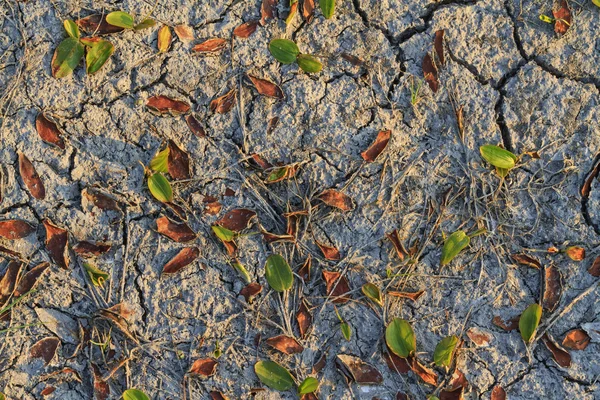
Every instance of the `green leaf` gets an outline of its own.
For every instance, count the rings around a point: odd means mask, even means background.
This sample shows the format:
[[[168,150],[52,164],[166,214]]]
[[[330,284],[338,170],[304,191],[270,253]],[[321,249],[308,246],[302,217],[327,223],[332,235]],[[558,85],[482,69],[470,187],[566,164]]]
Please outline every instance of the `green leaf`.
[[[296,60],[298,64],[303,71],[307,73],[319,73],[322,69],[322,64],[314,57],[310,55],[302,54],[298,55]]]
[[[519,329],[522,337],[525,343],[530,343],[534,336],[537,330],[542,314],[542,308],[539,304],[535,303],[529,306],[522,314],[519,320]]]
[[[407,320],[396,318],[387,326],[385,335],[387,344],[393,353],[404,358],[408,357],[416,351],[416,338],[413,329]]]
[[[346,322],[343,322],[340,327],[343,337],[348,341],[350,341],[351,337],[351,333],[352,333],[350,325]]]
[[[51,62],[52,73],[55,78],[61,78],[70,75],[79,63],[84,54],[84,46],[76,39],[70,37],[63,40],[56,49]]]
[[[106,17],[106,20],[108,24],[119,27],[127,29],[134,29],[134,21],[133,16],[126,12],[120,11],[110,12]]]
[[[433,357],[435,364],[440,367],[444,367],[449,368],[452,362],[453,357],[459,342],[459,338],[454,335],[452,335],[442,339],[438,344],[435,349]]]
[[[88,75],[96,73],[105,63],[108,59],[114,52],[114,46],[108,41],[104,40],[100,40],[94,44],[88,49],[86,57],[86,64],[87,68],[86,71]]]
[[[0,393],[0,400],[6,400],[6,398],[4,394],[2,393]]]
[[[275,291],[282,292],[291,288],[293,283],[293,273],[287,261],[280,255],[276,254],[273,254],[268,257],[265,266],[265,276],[269,284]]]
[[[228,242],[232,241],[235,237],[236,233],[226,228],[222,227],[218,225],[211,226],[211,227],[216,236],[222,241],[224,242]]]
[[[275,170],[276,171],[271,172],[267,178],[267,182],[276,182],[282,180],[286,175],[288,171],[287,167],[283,167]]]
[[[319,381],[316,378],[312,377],[308,377],[304,379],[304,381],[299,385],[298,389],[298,393],[302,395],[307,394],[314,393],[317,389],[319,385]]]
[[[99,287],[103,287],[104,282],[109,278],[109,274],[88,263],[84,263],[83,265],[90,279],[94,285]]]
[[[80,34],[79,29],[77,25],[74,21],[67,19],[68,20],[64,20],[63,25],[67,33],[71,38],[78,39],[80,38]]]
[[[380,306],[383,306],[383,304],[381,292],[379,288],[375,285],[371,283],[367,283],[362,286],[362,291],[367,297]]]
[[[599,7],[600,7],[600,0],[592,0],[593,4],[594,4]]]
[[[429,395],[427,398],[427,400],[439,400],[439,398],[437,396],[433,395]]]
[[[332,17],[334,13],[335,9],[335,0],[319,0],[320,7],[324,17],[328,19]]]
[[[148,396],[143,392],[137,389],[128,389],[122,394],[123,400],[150,400]]]
[[[290,389],[294,384],[294,379],[287,369],[272,361],[260,361],[255,364],[254,369],[257,376],[262,383],[273,389],[280,391],[285,391]]]
[[[542,14],[540,14],[539,17],[540,20],[544,22],[552,24],[556,21],[552,18],[546,15]]]
[[[234,260],[231,264],[232,266],[239,274],[244,280],[246,284],[250,284],[252,282],[251,277],[249,273],[242,263],[241,264],[238,260]]]
[[[482,145],[480,149],[481,156],[487,161],[494,166],[499,168],[510,169],[514,167],[517,160],[517,157],[513,153],[498,146],[492,145]]]
[[[169,182],[161,173],[157,172],[152,175],[148,178],[148,186],[150,191],[154,197],[158,200],[162,202],[171,202],[173,199],[173,193]]]
[[[154,19],[150,18],[147,18],[145,19],[134,27],[135,30],[140,30],[148,28],[153,26],[157,23],[156,22]]]
[[[284,64],[289,64],[295,62],[297,57],[299,53],[299,49],[297,45],[292,41],[287,39],[272,39],[269,45],[269,49],[274,58],[280,62]]]
[[[462,230],[458,230],[450,235],[445,241],[442,251],[440,265],[444,266],[451,262],[461,251],[469,245],[470,239],[468,235]]]
[[[169,149],[168,145],[165,149],[156,154],[150,162],[150,167],[153,171],[157,172],[161,172],[165,173],[168,172],[168,163]]]

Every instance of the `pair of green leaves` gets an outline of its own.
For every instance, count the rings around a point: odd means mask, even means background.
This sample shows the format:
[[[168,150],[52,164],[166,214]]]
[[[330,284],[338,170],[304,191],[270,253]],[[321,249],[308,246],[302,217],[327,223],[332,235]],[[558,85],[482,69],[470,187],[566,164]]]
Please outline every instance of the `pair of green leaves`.
[[[340,322],[340,329],[344,338],[348,341],[350,341],[352,332],[350,325],[341,317],[337,308],[335,308],[335,311],[338,318]]]
[[[278,292],[283,292],[290,289],[293,283],[293,273],[287,261],[280,255],[276,254],[272,254],[267,259],[265,266],[265,276],[272,289]]]
[[[169,147],[167,146],[164,150],[160,151],[150,162],[150,169],[155,172],[148,177],[148,186],[150,191],[155,198],[161,202],[165,203],[172,202],[173,198],[173,192],[170,183],[163,174],[168,172],[168,167]]]
[[[403,319],[396,318],[390,322],[390,323],[386,329],[385,335],[386,343],[392,352],[400,357],[406,358],[412,355],[416,350],[416,336],[409,322]]]
[[[254,367],[256,375],[262,383],[271,388],[280,391],[284,391],[288,390],[294,386],[295,380],[288,370],[277,363],[269,360],[257,362]],[[298,387],[298,393],[301,395],[313,393],[318,389],[319,383],[317,379],[313,377],[306,377]]]
[[[322,64],[313,56],[306,54],[301,54],[299,49],[295,42],[288,39],[272,39],[269,45],[269,49],[274,58],[283,64],[290,64],[296,62],[302,70],[308,73],[316,73],[322,71]]]
[[[459,230],[451,234],[444,242],[441,256],[440,265],[444,266],[448,264],[464,249],[470,244],[470,239],[475,236],[479,235],[487,231],[484,229],[480,229],[469,235],[463,231]]]
[[[480,147],[480,153],[483,158],[488,162],[494,166],[498,175],[504,178],[508,173],[510,169],[514,167],[518,159],[518,157],[511,152],[498,146],[492,145],[484,145]]]
[[[122,11],[116,11],[110,13],[106,16],[106,20],[108,24],[126,29],[130,29],[139,30],[151,27],[155,25],[155,21],[150,18],[146,18],[142,20],[139,24],[134,24],[134,19],[132,15],[126,12]]]
[[[442,339],[438,344],[435,349],[433,357],[434,361],[437,366],[446,368],[450,368],[455,352],[458,347],[459,341],[458,336],[452,335]]]
[[[542,314],[542,307],[538,304],[534,303],[529,306],[522,314],[519,320],[519,329],[522,337],[525,343],[530,343],[533,339],[538,327]]]
[[[150,398],[143,392],[137,389],[128,389],[122,394],[123,400],[150,400]]]

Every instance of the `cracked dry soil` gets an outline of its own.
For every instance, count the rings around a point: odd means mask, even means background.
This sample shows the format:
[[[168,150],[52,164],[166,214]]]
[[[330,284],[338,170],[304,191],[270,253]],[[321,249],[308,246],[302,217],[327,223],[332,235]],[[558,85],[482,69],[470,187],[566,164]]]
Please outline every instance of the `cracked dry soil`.
[[[555,265],[563,276],[563,294],[554,312],[544,311],[541,324],[560,343],[568,331],[600,320],[599,291],[593,288],[580,302],[573,299],[598,282],[587,271],[597,253],[600,230],[600,184],[595,179],[586,197],[579,191],[597,164],[600,147],[600,54],[598,47],[599,11],[590,1],[570,2],[574,22],[563,37],[538,19],[539,14],[553,15],[551,2],[539,0],[339,0],[333,19],[324,19],[318,8],[309,24],[299,16],[286,29],[287,1],[278,5],[278,15],[246,39],[232,38],[231,31],[243,22],[260,19],[260,0],[159,1],[152,14],[159,24],[148,30],[110,35],[117,51],[97,74],[87,77],[81,65],[70,78],[53,79],[49,60],[64,35],[61,21],[119,9],[142,15],[153,9],[150,1],[3,1],[0,6],[1,184],[0,220],[22,218],[38,228],[19,241],[0,239],[0,245],[19,254],[1,253],[0,273],[4,274],[11,258],[17,257],[29,268],[49,259],[42,220],[48,219],[68,231],[70,246],[82,240],[111,243],[111,250],[92,262],[110,274],[104,288],[93,287],[81,268],[84,260],[72,253],[69,270],[52,264],[29,297],[12,310],[12,318],[0,327],[0,389],[9,399],[40,399],[52,386],[48,399],[94,399],[94,363],[116,400],[127,387],[141,388],[154,399],[205,399],[213,389],[233,399],[298,398],[293,390],[280,393],[262,386],[252,369],[257,360],[272,359],[287,367],[298,380],[310,375],[314,364],[325,355],[326,364],[317,374],[320,399],[394,399],[399,391],[421,400],[436,390],[413,373],[397,374],[384,361],[384,328],[394,316],[410,320],[416,333],[418,358],[431,367],[433,351],[440,339],[453,333],[465,340],[455,362],[468,381],[465,399],[489,399],[496,384],[504,388],[509,399],[600,399],[600,345],[594,341],[584,350],[571,351],[571,367],[560,367],[540,341],[527,350],[517,330],[506,332],[492,323],[493,317],[513,318],[541,297],[540,271],[515,264],[510,254],[533,251],[545,266]],[[192,179],[174,183],[176,202],[185,209],[189,225],[199,237],[182,246],[157,233],[156,219],[162,215],[178,218],[149,195],[143,168],[169,139],[190,155]],[[234,207],[254,210],[261,225],[269,232],[286,233],[285,212],[306,210],[295,243],[266,243],[255,224],[238,241],[240,260],[264,290],[250,305],[238,294],[244,285],[209,226]],[[310,254],[314,263],[310,279],[297,279],[284,306],[264,280],[264,262],[270,253],[283,254],[296,272]],[[265,344],[264,339],[283,333],[279,327],[291,321],[293,335],[298,335],[294,317],[302,298],[310,305],[314,323],[298,355],[283,355]],[[268,42],[275,37],[291,37],[303,51],[323,57],[323,72],[307,76],[294,65],[279,65],[268,52]],[[439,29],[445,32],[446,65],[439,71],[440,88],[435,94],[425,83],[416,105],[411,104],[411,88],[423,75],[421,63]],[[527,159],[502,182],[478,154],[482,144],[500,144],[517,154],[537,150],[539,159]],[[193,136],[182,117],[157,116],[147,111],[146,100],[158,94],[186,101],[206,131],[206,137]],[[353,330],[350,341],[343,340],[332,300],[327,298],[322,270],[342,272],[349,280],[353,300],[336,307]],[[377,368],[383,376],[382,385],[349,384],[334,363],[337,354],[353,354]],[[480,227],[489,230],[445,268],[439,267],[443,233]],[[265,186],[263,174],[247,162],[253,152],[274,163],[301,164],[295,178]],[[386,296],[383,309],[370,303],[359,290],[366,281],[393,290],[425,291],[417,301]],[[45,200],[33,199],[19,175],[18,152],[30,158],[47,188]],[[42,110],[59,123],[67,147],[62,151],[40,140],[34,122]],[[189,44],[175,38],[168,53],[157,52],[157,29],[163,25],[190,25],[196,39]],[[98,315],[99,310],[121,303],[130,307],[129,326],[138,343]],[[183,246],[198,246],[201,258],[174,275],[160,275],[163,267]],[[316,196],[329,187],[341,190],[355,200],[355,209],[345,213],[322,204]],[[244,77],[247,72],[280,84],[286,96],[282,102],[260,96]],[[222,351],[215,374],[205,379],[186,374],[194,360],[212,356],[217,342]],[[374,163],[365,163],[360,155],[384,128],[393,132],[388,147]],[[30,347],[45,337],[59,337],[61,344],[49,364],[30,356]],[[191,52],[192,45],[210,37],[232,39],[225,50],[205,57]],[[396,229],[405,247],[417,249],[416,263],[402,263],[384,234]],[[211,113],[208,103],[231,89],[237,90],[237,104],[228,114]],[[119,201],[119,210],[102,210],[82,194],[95,189]],[[544,251],[550,247],[585,246],[588,256],[581,262]],[[474,327],[492,336],[488,346],[477,346],[464,333]],[[341,260],[326,260],[314,241],[338,247]],[[464,126],[461,138],[453,108],[463,106]],[[209,213],[207,200],[222,204],[219,213]],[[346,54],[364,61],[352,64]],[[446,377],[438,368],[440,386]]]

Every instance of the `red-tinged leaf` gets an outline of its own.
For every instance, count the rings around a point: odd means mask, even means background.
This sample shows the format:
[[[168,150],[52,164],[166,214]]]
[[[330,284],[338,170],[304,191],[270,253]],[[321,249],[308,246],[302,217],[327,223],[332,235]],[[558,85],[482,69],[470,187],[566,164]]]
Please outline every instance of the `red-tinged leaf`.
[[[178,25],[174,27],[174,30],[180,41],[184,43],[188,43],[194,40],[194,33],[193,29],[189,26],[185,25]]]
[[[302,16],[306,23],[310,23],[312,21],[314,14],[315,5],[314,0],[303,0],[302,7]]]
[[[261,19],[260,21],[261,25],[265,25],[266,21],[270,19],[274,19],[277,5],[277,0],[262,0],[261,9]]]
[[[549,311],[554,311],[559,303],[562,293],[562,277],[560,272],[556,266],[552,265],[545,268],[543,301],[542,302],[543,308]]]
[[[21,273],[22,263],[16,261],[12,261],[7,265],[6,270],[4,275],[0,281],[0,309],[4,307],[13,293],[14,291]]]
[[[170,98],[166,96],[160,95],[156,95],[148,99],[146,105],[150,110],[155,112],[161,115],[168,114],[175,116],[180,114],[187,113],[190,109],[190,105],[183,101]]]
[[[49,337],[40,340],[31,347],[30,352],[30,356],[33,358],[41,358],[44,360],[44,364],[47,365],[51,362],[55,355],[59,344],[60,344],[60,340],[55,337]]]
[[[437,385],[437,375],[435,371],[422,365],[416,358],[412,357],[410,361],[412,371],[422,379],[426,383],[435,386]]]
[[[218,38],[211,38],[199,44],[195,45],[192,49],[193,51],[203,53],[212,53],[217,52],[225,48],[228,43],[226,39]]]
[[[361,157],[367,162],[374,162],[379,155],[385,150],[391,137],[391,130],[383,130],[378,133],[377,137],[370,147],[366,150],[361,153]]]
[[[13,294],[15,297],[19,297],[27,293],[34,288],[37,282],[40,277],[48,268],[51,264],[44,262],[39,264],[23,275],[18,284]]]
[[[359,357],[343,354],[339,354],[336,358],[336,366],[350,381],[366,385],[378,385],[383,383],[383,377],[379,371],[373,366],[363,361]]]
[[[303,394],[300,398],[300,400],[319,400],[315,393],[306,393],[308,394]]]
[[[438,30],[435,34],[434,45],[435,53],[437,58],[436,59],[437,64],[441,67],[445,64],[444,48],[443,45],[444,30]]]
[[[584,350],[589,344],[591,340],[590,336],[582,329],[575,329],[568,332],[565,337],[562,343],[564,347],[574,350]],[[2,304],[0,301],[0,306]]]
[[[410,365],[407,360],[407,358],[400,357],[392,352],[388,347],[384,354],[384,358],[390,370],[400,374],[407,374],[411,369]]]
[[[303,279],[306,283],[306,281],[310,280],[310,274],[312,266],[312,258],[310,254],[309,253],[306,260],[303,265],[302,265],[298,271],[298,274],[302,280]]]
[[[463,389],[462,387],[455,390],[445,389],[441,390],[439,394],[439,400],[464,400],[464,398],[463,394],[464,388]]]
[[[586,252],[584,248],[579,246],[569,246],[565,251],[566,254],[571,260],[576,261],[582,261],[585,257]]]
[[[305,301],[306,300],[302,300],[298,310],[296,314],[296,320],[298,324],[298,327],[301,337],[304,338],[312,325],[312,315]]]
[[[40,393],[40,395],[44,397],[49,395],[53,393],[56,389],[55,387],[51,386],[46,386]]]
[[[339,250],[335,247],[326,245],[315,240],[315,242],[322,252],[325,258],[326,259],[335,261],[340,260],[341,256]]]
[[[424,293],[424,291],[410,292],[389,291],[386,293],[390,296],[402,298],[407,298],[413,301],[417,301]]]
[[[111,245],[103,243],[94,243],[86,241],[81,241],[75,245],[73,249],[77,254],[83,257],[94,257],[99,256],[107,252],[111,249]]]
[[[593,181],[597,178],[600,173],[600,160],[598,160],[594,165],[594,166],[590,172],[587,176],[581,189],[581,194],[583,198],[588,198],[591,188]]]
[[[253,21],[245,22],[234,29],[233,33],[236,37],[243,38],[247,38],[253,34],[255,32],[260,21],[256,20]]]
[[[252,220],[256,215],[254,211],[247,209],[242,208],[240,209],[234,209],[225,214],[222,218],[216,221],[216,224],[235,232],[239,232],[247,228]]]
[[[103,380],[99,369],[97,365],[93,363],[91,363],[93,379],[94,396],[94,400],[107,400],[110,395],[110,387],[108,383]]]
[[[186,118],[186,122],[191,132],[196,136],[202,138],[206,137],[206,134],[204,128],[200,123],[194,116],[190,114]]]
[[[526,254],[512,254],[511,256],[517,263],[535,268],[537,269],[541,269],[542,265],[541,265],[540,261],[533,257]]]
[[[162,274],[169,274],[176,273],[188,265],[195,261],[198,257],[200,253],[199,249],[195,247],[188,248],[184,248],[173,258],[164,266]]]
[[[261,227],[261,232],[263,236],[263,237],[267,243],[284,242],[293,242],[295,241],[295,237],[291,235],[287,235],[287,234],[282,235],[271,233],[265,230]]]
[[[35,227],[31,225],[27,222],[22,220],[5,220],[0,222],[0,238],[12,240],[20,239],[26,237],[35,231]]]
[[[157,231],[161,234],[175,241],[181,243],[190,241],[196,239],[197,235],[192,231],[186,223],[178,223],[171,220],[165,216],[159,217],[156,222],[157,224]]]
[[[82,191],[82,195],[95,206],[102,210],[107,211],[107,210],[116,211],[121,211],[118,203],[115,199],[93,189],[87,188]]]
[[[222,208],[222,204],[217,201],[213,201],[211,202],[206,203],[204,211],[207,215],[218,215],[220,212]]]
[[[245,299],[247,303],[251,304],[254,297],[257,295],[262,292],[262,286],[258,283],[254,282],[249,284],[242,289],[239,294],[242,295]]]
[[[65,145],[64,141],[61,136],[61,133],[56,124],[47,118],[45,116],[43,113],[39,113],[36,119],[36,129],[39,135],[42,140],[59,148],[65,150]]]
[[[273,165],[270,163],[260,155],[255,153],[254,153],[250,155],[251,159],[256,165],[259,168],[263,170],[273,168]]]
[[[438,75],[437,70],[429,54],[426,54],[423,60],[422,66],[424,77],[431,89],[434,93],[438,91],[439,87]]]
[[[284,335],[280,335],[278,336],[272,337],[266,340],[266,343],[270,346],[283,353],[287,355],[295,354],[300,353],[304,350],[303,346],[295,339],[291,337]]]
[[[235,89],[232,89],[224,95],[214,99],[210,103],[210,110],[220,114],[224,114],[230,111],[235,105],[236,93]]]
[[[231,197],[235,196],[235,191],[232,189],[228,187],[226,187],[224,194],[225,197]]]
[[[449,385],[448,390],[453,391],[455,391],[462,388],[466,389],[469,385],[465,375],[458,369],[457,369],[453,372]]]
[[[600,256],[598,256],[594,261],[592,265],[588,270],[588,273],[595,277],[600,277]]]
[[[343,276],[338,272],[332,272],[324,270],[322,272],[324,279],[326,283],[326,287],[327,295],[334,298],[333,302],[337,304],[341,304],[346,303],[350,299],[349,295],[345,295],[350,291],[350,287],[347,278]]]
[[[493,324],[506,331],[512,331],[519,328],[519,316],[514,317],[508,320],[504,320],[502,317],[498,316],[494,316],[493,321],[492,319]]]
[[[559,365],[565,368],[569,368],[571,364],[571,358],[570,354],[566,350],[561,347],[546,333],[542,336],[542,340],[548,349],[552,354],[554,359],[557,363]]]
[[[339,209],[343,211],[349,211],[353,210],[355,206],[353,200],[349,196],[334,189],[327,189],[318,196],[321,201],[328,205]]]
[[[267,130],[267,135],[271,135],[276,127],[277,127],[279,121],[279,117],[275,116],[268,121]]]
[[[23,153],[19,153],[19,168],[21,177],[27,188],[33,197],[39,200],[43,200],[45,197],[45,188],[42,181],[35,168],[31,162]]]
[[[250,79],[257,90],[259,94],[269,97],[274,98],[281,100],[284,98],[284,94],[282,90],[279,86],[272,82],[268,80],[259,78],[255,76],[247,74],[248,78]]]
[[[212,391],[209,393],[211,400],[228,400],[228,398],[220,392],[216,391]]]
[[[54,225],[51,221],[46,219],[43,222],[46,232],[46,236],[45,245],[52,260],[60,267],[67,270],[69,266],[69,258],[67,250],[68,238],[68,231]]]
[[[499,385],[496,385],[492,390],[490,400],[506,400],[506,393],[503,387]]]
[[[187,153],[183,151],[171,140],[169,140],[168,143],[169,152],[168,157],[168,171],[173,179],[190,179],[190,172],[189,157]]]
[[[476,327],[472,327],[467,330],[466,334],[475,345],[479,347],[487,347],[493,339],[492,333],[488,332]]]
[[[396,252],[400,260],[400,261],[404,261],[404,259],[408,254],[408,253],[400,240],[399,235],[397,229],[395,229],[389,233],[386,233],[386,235],[390,241],[391,241]]]
[[[195,361],[189,371],[190,374],[199,375],[206,377],[212,376],[216,372],[216,368],[218,363],[214,360],[209,358],[199,359]]]
[[[92,14],[92,15],[79,19],[75,21],[79,28],[85,32],[90,34],[99,35],[103,35],[120,32],[124,30],[124,28],[108,24],[106,20],[106,15],[98,14]]]
[[[560,35],[564,35],[567,31],[572,23],[572,19],[570,10],[568,4],[566,0],[561,0],[558,9],[553,9],[553,15],[555,19],[555,26],[554,28],[556,33]]]
[[[235,242],[233,241],[226,241],[228,242],[222,241],[223,246],[225,247],[227,252],[229,256],[234,257],[236,255],[238,248]]]

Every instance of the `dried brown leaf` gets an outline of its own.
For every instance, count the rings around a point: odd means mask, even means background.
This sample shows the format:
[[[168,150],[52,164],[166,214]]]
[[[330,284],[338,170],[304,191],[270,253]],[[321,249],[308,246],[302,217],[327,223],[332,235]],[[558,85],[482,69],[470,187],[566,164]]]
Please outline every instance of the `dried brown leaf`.
[[[33,197],[39,200],[43,200],[45,197],[45,188],[41,179],[35,168],[31,162],[23,153],[19,153],[19,168],[21,177],[27,188]]]
[[[424,291],[410,292],[409,292],[388,291],[387,294],[394,297],[407,298],[413,301],[417,301],[424,293]]]
[[[437,375],[435,371],[421,364],[416,358],[412,357],[409,361],[411,366],[412,371],[416,374],[426,383],[435,386],[437,385]]]
[[[217,52],[225,48],[228,43],[226,39],[218,38],[212,38],[208,39],[201,43],[196,45],[192,49],[193,51],[203,53],[212,53]]]
[[[99,35],[103,35],[121,32],[125,29],[123,28],[109,24],[106,20],[106,15],[100,14],[93,14],[86,17],[79,19],[75,21],[79,28],[85,32],[90,34]]]
[[[259,94],[269,97],[274,98],[281,100],[284,98],[284,94],[282,90],[279,86],[272,82],[268,80],[264,79],[248,74],[248,77],[252,82]]]
[[[443,44],[444,30],[439,30],[435,32],[434,46],[437,64],[441,67],[445,64],[444,48]]]
[[[239,209],[234,209],[228,212],[220,219],[216,221],[216,224],[235,232],[240,232],[248,227],[252,219],[256,216],[256,212],[248,209],[241,208]]]
[[[597,178],[600,173],[600,160],[596,160],[594,166],[590,172],[587,176],[581,189],[581,194],[583,198],[588,198],[591,188],[593,181]]]
[[[369,148],[361,153],[361,157],[368,162],[374,162],[379,155],[385,150],[391,137],[391,130],[381,130],[378,134],[375,140],[369,147]]]
[[[370,385],[377,385],[383,383],[383,377],[379,371],[374,366],[363,361],[359,357],[343,354],[338,354],[336,358],[336,366],[349,380],[359,384]]]
[[[110,395],[110,388],[109,384],[102,380],[102,376],[99,369],[97,365],[91,362],[93,380],[94,396],[94,400],[107,400]]]
[[[499,385],[496,385],[493,389],[491,393],[491,397],[490,400],[506,400],[506,393],[503,387]]]
[[[593,263],[588,270],[588,273],[595,277],[600,277],[600,256],[597,256]]]
[[[124,334],[138,344],[138,340],[134,333],[130,330],[130,326],[129,319],[133,312],[123,303],[119,303],[107,309],[99,310],[99,315],[104,318],[110,321]]]
[[[160,115],[169,114],[174,116],[186,113],[190,110],[190,105],[183,101],[170,98],[166,96],[160,95],[155,96],[151,97],[147,100],[146,105],[150,110],[155,112]]]
[[[541,269],[542,265],[541,265],[540,261],[533,257],[526,254],[512,254],[511,256],[517,263],[535,268],[537,269]]]
[[[559,4],[559,8],[553,10],[553,15],[555,19],[555,26],[554,28],[556,33],[560,35],[564,35],[567,31],[572,23],[572,19],[570,10],[568,4],[566,0],[561,0]]]
[[[428,52],[423,59],[422,66],[424,77],[431,89],[434,93],[438,91],[439,87],[438,75],[437,70]]]
[[[10,261],[7,266],[4,275],[0,281],[0,309],[4,307],[13,293],[17,285],[21,272],[22,267],[22,263],[15,261]]]
[[[216,368],[218,364],[217,361],[210,358],[206,358],[204,359],[199,359],[195,361],[189,371],[190,374],[200,375],[206,377],[212,376],[216,372]]]
[[[487,347],[494,337],[492,333],[488,332],[476,327],[470,327],[466,332],[467,335],[474,344],[479,347]]]
[[[75,245],[73,249],[77,254],[83,257],[93,257],[101,255],[107,252],[111,249],[111,245],[103,243],[94,243],[87,241],[81,241]]]
[[[546,333],[542,336],[542,340],[548,349],[552,354],[554,359],[557,363],[559,365],[565,368],[569,368],[571,364],[571,357],[569,353],[555,342],[549,335],[550,334]]]
[[[181,243],[190,241],[196,239],[196,235],[186,223],[178,223],[171,220],[167,216],[162,216],[156,220],[157,226],[157,231],[161,234],[177,242]]]
[[[412,370],[406,358],[400,357],[392,352],[388,347],[383,355],[386,362],[390,370],[401,374],[405,374]]]
[[[288,355],[300,353],[304,350],[303,346],[295,339],[289,336],[283,335],[279,335],[267,339],[266,342],[268,345],[285,354]]]
[[[173,179],[190,179],[190,172],[189,157],[187,153],[179,148],[172,140],[169,140],[168,143],[169,152],[168,157],[168,171]]]
[[[14,291],[13,295],[16,297],[22,296],[34,288],[40,276],[47,270],[50,265],[48,262],[42,262],[23,275]]]
[[[33,358],[41,358],[44,360],[44,364],[47,365],[51,362],[55,355],[59,344],[60,344],[60,340],[55,337],[49,337],[42,339],[33,345],[30,350],[30,356]]]
[[[197,259],[200,253],[199,249],[196,247],[190,247],[188,248],[184,248],[177,253],[164,267],[162,273],[165,274],[169,274],[176,273],[193,262]]]
[[[211,400],[228,400],[228,398],[220,392],[216,391],[212,391],[209,393]]]
[[[43,113],[39,113],[36,119],[36,129],[39,135],[42,140],[59,148],[65,150],[65,145],[64,140],[62,139],[60,131],[55,123],[47,118]]]
[[[327,189],[318,196],[321,201],[328,205],[339,209],[343,211],[349,211],[353,210],[355,206],[353,200],[347,195],[334,189]]]
[[[190,115],[186,116],[186,122],[190,130],[195,136],[203,138],[206,137],[205,129],[204,128],[201,124],[194,116],[190,114]]]
[[[408,253],[400,240],[399,235],[397,229],[395,229],[389,233],[386,233],[386,235],[390,241],[391,241],[396,252],[400,260],[401,261],[405,260],[404,259],[408,254]]]
[[[502,317],[498,316],[494,316],[493,321],[492,319],[493,324],[506,331],[511,331],[517,329],[519,325],[519,316],[514,317],[508,320],[504,320]]]
[[[21,220],[8,220],[0,221],[0,238],[12,240],[20,239],[26,237],[35,231],[35,227],[25,221]]]
[[[303,0],[302,5],[302,16],[306,23],[310,23],[312,21],[314,14],[315,4],[314,0]]]
[[[350,299],[349,295],[345,295],[350,291],[350,287],[347,278],[343,276],[338,272],[332,272],[324,270],[322,272],[326,285],[327,295],[334,298],[333,302],[337,304],[341,304],[345,303]]]
[[[574,350],[584,350],[589,344],[591,340],[590,336],[582,329],[575,329],[568,332],[563,340],[562,345],[567,348]]]
[[[245,299],[247,303],[251,304],[254,297],[257,295],[262,292],[262,286],[258,283],[254,282],[249,284],[242,289],[239,294],[242,295]]]
[[[56,389],[55,387],[51,386],[46,386],[40,393],[40,395],[44,397],[49,395],[53,393]]]
[[[355,66],[361,66],[365,64],[363,60],[351,54],[342,51],[341,56],[342,58],[347,61],[351,64]]]
[[[549,311],[554,311],[560,300],[562,293],[562,276],[558,268],[553,265],[545,268],[544,285],[544,290],[542,304],[544,308]]]
[[[308,332],[312,324],[312,315],[304,299],[303,299],[296,314],[296,319],[301,337],[304,338]]]
[[[224,114],[230,111],[235,105],[236,93],[235,89],[232,89],[224,95],[214,99],[210,103],[210,110],[217,113]]]
[[[208,215],[218,215],[220,212],[222,208],[222,204],[220,202],[216,201],[211,201],[213,202],[207,202],[205,206],[204,212]]]
[[[42,221],[46,231],[46,236],[45,245],[52,260],[60,267],[64,269],[68,269],[70,260],[69,259],[67,248],[68,240],[68,231],[53,224],[49,219]]]
[[[312,267],[312,256],[309,254],[303,265],[302,265],[298,271],[298,276],[305,281],[308,281],[310,278],[310,274]]]
[[[335,247],[326,245],[315,240],[315,242],[322,252],[326,260],[333,260],[335,261],[340,260],[341,256],[339,250]]]
[[[277,5],[277,0],[262,0],[261,9],[261,19],[260,21],[261,25],[265,25],[266,21],[270,19],[274,19]]]
[[[118,202],[113,198],[95,190],[90,188],[87,188],[82,191],[82,195],[95,206],[102,210],[121,211]]]
[[[194,32],[193,30],[190,26],[182,24],[174,27],[174,30],[180,41],[184,43],[188,43],[194,40]]]
[[[241,38],[247,38],[253,34],[256,30],[258,25],[259,25],[260,21],[256,20],[252,21],[250,21],[243,23],[235,28],[233,32],[234,36]]]

